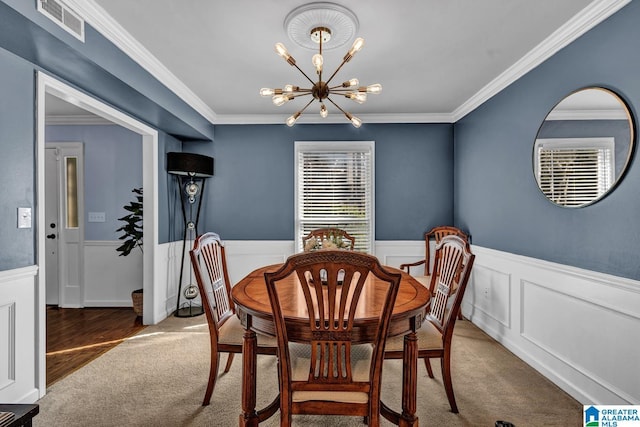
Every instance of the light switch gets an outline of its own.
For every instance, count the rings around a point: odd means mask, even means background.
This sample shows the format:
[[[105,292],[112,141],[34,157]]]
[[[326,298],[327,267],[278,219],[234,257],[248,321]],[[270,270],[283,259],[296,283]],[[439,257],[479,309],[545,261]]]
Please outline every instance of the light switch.
[[[18,209],[18,228],[31,228],[32,226],[32,208],[20,207]]]
[[[88,215],[88,222],[104,222],[106,221],[106,217],[105,212],[89,212]]]

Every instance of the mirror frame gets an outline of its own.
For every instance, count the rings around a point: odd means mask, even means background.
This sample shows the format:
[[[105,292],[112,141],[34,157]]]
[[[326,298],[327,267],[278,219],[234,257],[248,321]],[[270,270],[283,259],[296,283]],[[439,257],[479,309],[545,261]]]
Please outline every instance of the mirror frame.
[[[610,194],[623,179],[630,165],[631,161],[636,145],[636,126],[633,114],[629,104],[620,94],[611,89],[601,86],[587,86],[575,90],[566,95],[551,108],[538,128],[533,146],[532,161],[532,168],[537,187],[546,200],[555,205],[563,208],[574,209],[589,206],[601,200]],[[574,95],[589,90],[598,90],[606,92],[617,100],[625,114],[629,125],[629,146],[626,157],[618,175],[616,175],[614,170],[614,180],[607,190],[594,199],[580,205],[567,206],[556,202],[550,199],[544,192],[541,187],[539,177],[536,168],[538,155],[536,151],[537,143],[540,138],[541,131],[550,116],[562,102]]]

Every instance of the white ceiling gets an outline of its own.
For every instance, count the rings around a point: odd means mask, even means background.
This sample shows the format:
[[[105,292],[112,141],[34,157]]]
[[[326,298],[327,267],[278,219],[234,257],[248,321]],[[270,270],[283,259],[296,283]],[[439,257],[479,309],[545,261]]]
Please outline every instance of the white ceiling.
[[[384,91],[361,105],[343,98],[335,100],[340,106],[367,122],[451,122],[457,120],[562,47],[626,4],[628,0],[403,0],[336,0],[356,15],[359,22],[357,36],[365,38],[365,47],[337,74],[337,83],[356,76],[362,84],[381,83]],[[87,21],[124,50],[213,123],[281,123],[307,101],[295,100],[278,108],[257,93],[261,87],[281,87],[287,83],[305,86],[306,78],[274,53],[275,42],[282,42],[307,74],[312,75],[311,57],[315,52],[299,47],[289,40],[283,25],[287,14],[308,0],[66,0],[69,6],[80,13]],[[325,72],[334,72],[352,41],[346,47],[325,53]],[[312,105],[298,122],[318,122],[317,106]],[[329,104],[330,115],[325,122],[345,122],[344,116]]]

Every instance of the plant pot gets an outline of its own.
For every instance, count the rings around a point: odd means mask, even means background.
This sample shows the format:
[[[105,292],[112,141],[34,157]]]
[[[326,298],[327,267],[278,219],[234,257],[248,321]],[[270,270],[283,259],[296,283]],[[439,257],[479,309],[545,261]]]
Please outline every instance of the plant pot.
[[[138,289],[133,291],[131,295],[133,304],[133,309],[137,316],[142,317],[143,315],[143,289]]]

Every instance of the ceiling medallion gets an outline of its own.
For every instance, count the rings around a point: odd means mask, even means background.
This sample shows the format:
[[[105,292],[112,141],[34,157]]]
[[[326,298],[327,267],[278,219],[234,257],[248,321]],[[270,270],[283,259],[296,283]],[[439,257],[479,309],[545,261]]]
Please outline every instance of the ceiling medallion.
[[[311,96],[311,100],[300,110],[286,120],[287,126],[293,126],[298,118],[316,99],[320,105],[319,113],[324,119],[329,113],[324,102],[328,101],[346,116],[356,128],[361,126],[361,120],[338,106],[330,97],[332,95],[343,96],[361,104],[365,102],[369,93],[374,94],[381,93],[382,87],[379,83],[367,86],[359,86],[359,80],[354,78],[331,87],[330,83],[338,72],[364,45],[364,39],[357,38],[339,65],[327,80],[323,80],[323,49],[327,50],[341,47],[353,38],[358,28],[358,22],[356,16],[346,8],[332,3],[312,3],[296,8],[285,19],[285,29],[290,38],[300,46],[318,51],[311,59],[318,79],[313,80],[301,69],[282,43],[276,43],[275,50],[286,62],[298,69],[311,84],[311,88],[303,88],[289,84],[277,89],[262,88],[259,93],[265,97],[271,97],[274,105],[280,106],[298,97]]]

